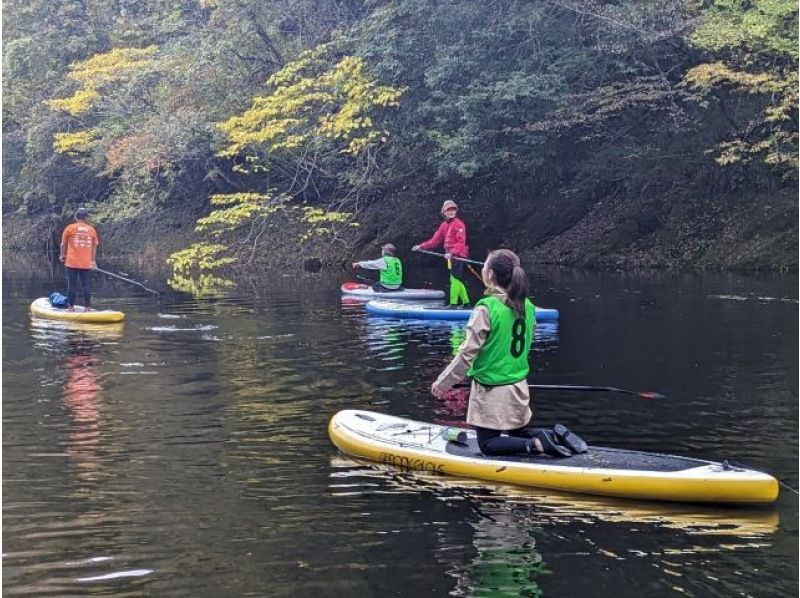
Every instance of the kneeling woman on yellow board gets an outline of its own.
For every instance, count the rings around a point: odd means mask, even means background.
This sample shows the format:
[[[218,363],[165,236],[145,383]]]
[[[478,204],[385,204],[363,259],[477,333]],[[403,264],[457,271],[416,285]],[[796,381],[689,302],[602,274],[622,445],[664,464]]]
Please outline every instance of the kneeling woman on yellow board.
[[[532,454],[545,453],[553,456],[566,457],[572,454],[571,450],[561,444],[554,431],[530,428],[532,416],[527,378],[530,369],[528,359],[535,328],[535,308],[528,298],[527,280],[518,256],[510,250],[500,249],[489,254],[482,271],[482,279],[487,288],[485,297],[478,301],[467,325],[466,338],[455,357],[432,385],[431,393],[441,399],[446,391],[469,375],[472,379],[466,422],[476,428],[479,449],[486,455]],[[570,434],[562,425],[559,430]]]

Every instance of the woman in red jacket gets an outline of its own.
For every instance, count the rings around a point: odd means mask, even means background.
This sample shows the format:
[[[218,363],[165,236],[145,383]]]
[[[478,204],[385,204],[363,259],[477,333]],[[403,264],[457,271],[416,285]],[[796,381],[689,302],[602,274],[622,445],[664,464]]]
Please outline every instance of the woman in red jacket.
[[[453,200],[447,200],[442,205],[441,212],[445,220],[430,239],[413,247],[411,251],[417,251],[421,249],[428,250],[443,246],[450,272],[450,287],[449,302],[450,306],[469,305],[470,300],[464,281],[464,268],[465,262],[450,257],[468,258],[468,250],[465,225],[462,220],[456,217],[457,205]]]

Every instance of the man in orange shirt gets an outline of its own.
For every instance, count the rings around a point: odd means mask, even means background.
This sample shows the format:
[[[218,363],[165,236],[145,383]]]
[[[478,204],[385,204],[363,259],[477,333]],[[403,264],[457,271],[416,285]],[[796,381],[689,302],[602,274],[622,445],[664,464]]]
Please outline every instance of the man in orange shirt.
[[[74,223],[68,225],[63,232],[60,250],[60,259],[66,267],[68,284],[67,289],[68,311],[73,311],[77,285],[77,279],[80,278],[86,310],[90,310],[91,288],[90,273],[96,266],[96,250],[99,243],[98,235],[93,227],[86,222],[88,215],[87,210],[82,207],[76,211]]]

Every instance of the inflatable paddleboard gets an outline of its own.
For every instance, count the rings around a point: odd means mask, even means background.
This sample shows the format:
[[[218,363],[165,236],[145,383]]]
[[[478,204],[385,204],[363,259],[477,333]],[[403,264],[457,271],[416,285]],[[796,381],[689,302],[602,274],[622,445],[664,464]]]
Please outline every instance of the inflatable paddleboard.
[[[414,289],[404,288],[400,290],[394,291],[379,292],[374,290],[371,285],[352,282],[345,282],[341,287],[341,292],[346,295],[367,299],[385,298],[389,299],[418,300],[432,300],[443,299],[445,295],[444,291],[431,289]]]
[[[472,309],[459,309],[436,305],[428,305],[410,304],[377,299],[369,301],[366,305],[366,311],[371,314],[386,317],[413,319],[456,320],[468,320],[472,313]],[[559,310],[535,307],[535,316],[537,321],[553,321],[559,319]]]
[[[124,313],[118,311],[108,310],[92,310],[87,312],[83,306],[74,306],[74,311],[70,312],[63,308],[54,308],[47,297],[43,297],[33,301],[30,307],[30,311],[34,316],[52,319],[70,321],[90,323],[114,323],[123,321],[125,317]]]
[[[708,503],[771,503],[778,497],[778,481],[770,475],[744,467],[692,458],[591,446],[587,453],[564,458],[555,458],[544,455],[495,457],[484,456],[479,450],[474,431],[464,429],[454,434],[451,428],[363,410],[345,410],[337,413],[330,421],[328,430],[331,440],[344,453],[408,470],[416,470],[553,490],[635,499]],[[462,438],[462,442],[445,440],[445,435]]]

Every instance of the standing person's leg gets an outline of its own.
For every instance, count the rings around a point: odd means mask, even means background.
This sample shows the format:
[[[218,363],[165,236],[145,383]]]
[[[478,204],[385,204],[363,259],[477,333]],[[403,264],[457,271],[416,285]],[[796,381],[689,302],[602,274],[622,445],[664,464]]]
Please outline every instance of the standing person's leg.
[[[452,265],[450,271],[450,305],[466,305],[470,303],[469,296],[464,281],[464,262],[459,260],[452,260]]]
[[[78,271],[80,277],[83,294],[84,305],[88,310],[91,306],[91,270],[87,269],[83,269]]]
[[[67,309],[71,310],[74,306],[78,273],[77,269],[66,267],[67,277]]]

